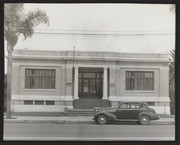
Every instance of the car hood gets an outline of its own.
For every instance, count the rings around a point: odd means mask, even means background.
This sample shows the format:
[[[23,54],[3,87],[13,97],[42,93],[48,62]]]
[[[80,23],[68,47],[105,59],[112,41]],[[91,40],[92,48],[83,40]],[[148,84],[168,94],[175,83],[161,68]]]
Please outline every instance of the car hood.
[[[116,109],[118,108],[106,107],[96,107],[93,109],[98,110],[109,110]]]

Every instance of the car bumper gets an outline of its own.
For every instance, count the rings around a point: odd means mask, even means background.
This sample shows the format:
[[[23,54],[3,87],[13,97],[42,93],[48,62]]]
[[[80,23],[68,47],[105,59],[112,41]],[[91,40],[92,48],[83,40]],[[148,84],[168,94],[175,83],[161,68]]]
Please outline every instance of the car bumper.
[[[159,120],[160,118],[161,117],[157,115],[153,115],[152,117],[151,115],[151,120]]]

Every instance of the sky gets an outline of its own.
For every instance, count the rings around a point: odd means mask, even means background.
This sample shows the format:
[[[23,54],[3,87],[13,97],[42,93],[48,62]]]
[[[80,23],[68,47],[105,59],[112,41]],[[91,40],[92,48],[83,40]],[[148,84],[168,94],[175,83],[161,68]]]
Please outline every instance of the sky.
[[[107,51],[111,50],[116,52],[129,53],[167,53],[171,50],[175,48],[175,14],[169,11],[170,5],[166,4],[48,4],[35,4],[23,4],[26,12],[31,10],[38,9],[44,10],[48,16],[50,21],[50,25],[41,25],[35,28],[35,32],[46,32],[50,33],[47,35],[35,33],[32,37],[24,41],[22,36],[15,47],[15,50],[22,49],[37,50],[53,50],[57,51],[64,50],[72,50],[75,44],[77,50],[81,51],[85,50],[86,51],[90,50],[93,51]],[[95,34],[100,33],[111,35],[103,35],[102,37],[95,35],[86,35],[68,36],[70,37],[59,35],[62,32],[84,33],[88,34],[89,33]],[[57,33],[59,34],[55,35],[50,32]],[[61,45],[61,48],[57,47],[57,46]],[[117,34],[115,36],[112,34]]]
[[[130,31],[163,32],[174,32],[175,28],[175,15],[169,12],[169,5],[165,4],[164,5],[160,4],[25,4],[25,10],[31,10],[39,8],[46,12],[50,19],[50,24],[48,29],[63,30],[87,30],[108,31]],[[42,29],[46,29],[48,27],[41,27]]]
[[[110,34],[119,33],[118,38],[110,37],[104,37],[98,38],[95,36],[91,37],[84,37],[82,40],[82,36],[74,38],[70,37],[69,36],[69,40],[63,40],[61,36],[56,35],[60,39],[67,42],[69,45],[73,40],[72,46],[68,46],[66,45],[59,50],[65,49],[70,50],[72,49],[75,44],[79,50],[94,50],[102,51],[110,49],[104,46],[111,45],[111,50],[119,52],[137,52],[147,53],[151,52],[156,53],[167,53],[171,49],[175,48],[175,14],[169,11],[171,5],[165,4],[25,4],[24,7],[26,11],[38,9],[44,10],[47,14],[49,18],[50,22],[49,26],[45,25],[41,25],[36,27],[36,31],[47,32],[69,32],[73,31],[77,32],[96,33],[112,33]],[[21,38],[18,44],[15,48],[18,49],[25,49],[23,48],[32,49],[40,49],[49,50],[45,48],[47,47],[42,48],[30,46],[30,44],[38,42],[38,39],[41,40],[41,36],[36,34],[30,39],[25,41]],[[115,39],[119,40],[118,44],[113,40]],[[54,44],[58,45],[58,42],[54,42]],[[113,50],[113,45],[116,47]],[[54,47],[55,50],[59,48]],[[53,41],[50,38],[49,41]],[[109,41],[110,39],[114,41]],[[54,48],[49,48],[51,50]],[[109,42],[107,45],[108,40]],[[94,45],[93,47],[92,42]]]

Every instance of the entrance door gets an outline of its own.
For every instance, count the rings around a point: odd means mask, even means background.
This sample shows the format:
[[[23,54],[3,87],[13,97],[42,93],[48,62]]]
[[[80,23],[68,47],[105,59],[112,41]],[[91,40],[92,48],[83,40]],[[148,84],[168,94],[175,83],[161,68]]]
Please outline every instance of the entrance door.
[[[103,93],[103,71],[102,73],[101,69],[95,69],[89,68],[91,69],[80,69],[79,74],[79,84],[78,89],[79,87],[79,92],[78,94],[80,99],[102,99]]]

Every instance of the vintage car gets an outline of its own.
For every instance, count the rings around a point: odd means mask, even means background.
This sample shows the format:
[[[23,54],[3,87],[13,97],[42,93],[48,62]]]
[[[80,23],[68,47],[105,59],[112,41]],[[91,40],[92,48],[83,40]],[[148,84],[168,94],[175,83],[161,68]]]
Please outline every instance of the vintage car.
[[[123,102],[121,103],[120,103],[119,107],[115,108],[109,107],[95,107],[94,112],[94,118],[93,118],[97,123],[101,124],[105,124],[109,122],[110,121],[136,121],[138,125],[139,124],[146,125],[152,120],[157,120],[161,118],[156,114],[156,113],[154,109],[150,108],[145,104],[141,102]]]

